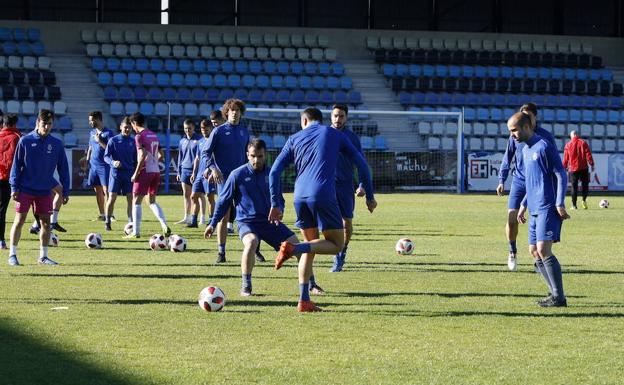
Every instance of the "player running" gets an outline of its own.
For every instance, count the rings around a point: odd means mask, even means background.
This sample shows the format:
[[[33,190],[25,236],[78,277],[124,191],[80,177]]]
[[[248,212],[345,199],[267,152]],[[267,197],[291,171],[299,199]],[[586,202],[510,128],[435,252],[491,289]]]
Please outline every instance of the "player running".
[[[187,224],[191,223],[191,217],[192,203],[191,199],[192,187],[192,183],[190,179],[193,171],[194,162],[198,151],[198,142],[201,138],[201,135],[195,133],[195,123],[190,119],[185,119],[183,123],[184,135],[179,142],[178,162],[176,180],[181,183],[184,199],[185,218],[175,223],[178,224]]]
[[[159,148],[159,140],[155,133],[144,127],[145,123],[145,118],[143,114],[136,112],[130,118],[131,126],[135,133],[135,142],[137,154],[137,165],[131,177],[133,184],[133,208],[132,212],[133,222],[133,232],[124,238],[140,238],[140,231],[142,216],[142,202],[145,195],[148,195],[149,203],[150,208],[160,223],[164,235],[169,236],[171,231],[167,224],[163,210],[156,201],[156,197],[160,181],[160,173],[158,164]]]
[[[370,175],[366,162],[362,156],[344,135],[334,129],[321,125],[322,115],[317,108],[306,108],[301,114],[301,131],[291,136],[287,141],[272,167],[270,177],[271,208],[269,214],[269,222],[278,223],[282,220],[284,203],[280,178],[282,172],[289,164],[294,162],[297,172],[294,195],[294,205],[297,217],[296,226],[300,228],[305,242],[297,244],[286,242],[282,243],[275,261],[275,269],[279,269],[291,256],[301,255],[298,270],[300,293],[298,311],[302,312],[321,311],[309,298],[309,278],[312,273],[314,254],[337,254],[344,246],[344,230],[336,195],[336,168],[339,152],[344,151],[357,165],[359,174],[364,183],[367,199],[366,204],[371,213],[377,205],[374,197]],[[324,240],[319,239],[319,228],[323,234]]]
[[[516,113],[508,120],[508,128],[512,137],[517,141],[525,144],[522,149],[522,154],[526,187],[526,195],[521,204],[518,214],[518,220],[521,224],[526,222],[525,213],[528,208],[530,214],[529,219],[528,240],[530,253],[535,259],[536,266],[546,282],[550,292],[549,296],[537,302],[540,307],[566,307],[567,303],[563,287],[561,267],[557,259],[552,253],[552,243],[560,241],[562,221],[569,218],[564,205],[567,183],[567,176],[557,149],[553,144],[533,132],[531,116],[521,113]]]
[[[88,184],[93,187],[96,194],[97,203],[100,214],[98,220],[105,221],[106,217],[105,212],[105,205],[107,194],[107,188],[109,177],[110,167],[104,160],[104,153],[109,139],[114,135],[112,131],[104,127],[102,115],[102,111],[93,111],[88,114],[89,124],[93,128],[90,133],[89,146],[86,157],[89,165]]]

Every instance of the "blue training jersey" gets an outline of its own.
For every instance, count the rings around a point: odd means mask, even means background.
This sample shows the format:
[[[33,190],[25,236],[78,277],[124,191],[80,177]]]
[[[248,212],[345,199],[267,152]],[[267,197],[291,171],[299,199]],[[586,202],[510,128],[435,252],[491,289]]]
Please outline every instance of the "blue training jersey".
[[[522,204],[529,209],[530,213],[533,214],[550,210],[558,206],[564,207],[565,196],[567,185],[567,176],[560,157],[556,147],[549,142],[538,135],[535,134],[526,141],[526,145],[522,149],[522,154],[526,187],[526,195]]]
[[[342,151],[358,166],[358,172],[366,190],[367,201],[374,199],[370,172],[365,160],[358,150],[353,146],[347,137],[337,130],[315,123],[288,138],[281,152],[274,162],[270,174],[271,205],[278,208],[283,201],[280,177],[282,172],[290,163],[294,162],[297,170],[294,195],[294,200],[322,201],[336,199],[336,168],[338,160],[338,154]]]
[[[58,184],[54,178],[54,171],[58,171],[60,183],[63,187],[63,196],[68,197],[70,188],[70,180],[68,162],[62,142],[57,138],[50,135],[43,137],[35,130],[19,139],[15,153],[10,175],[10,183],[12,192],[23,192],[31,195],[40,196],[50,195],[52,189]]]
[[[499,175],[499,184],[504,184],[508,176],[510,169],[513,163],[513,173],[514,181],[517,182],[524,183],[525,178],[524,173],[524,168],[522,156],[522,150],[525,145],[526,144],[517,142],[512,136],[510,136],[508,142],[506,150],[502,160]],[[548,131],[538,126],[535,128],[535,133],[552,144],[556,149],[556,144],[554,136]]]
[[[91,150],[90,163],[91,168],[98,168],[106,166],[107,164],[104,159],[105,150],[95,138],[94,136],[97,131],[95,128],[90,131],[89,146]],[[100,138],[103,143],[108,143],[109,139],[114,136],[113,132],[107,128],[103,128],[100,134]]]
[[[117,176],[118,173],[131,174],[135,171],[137,163],[137,152],[134,137],[118,134],[109,139],[104,155],[105,162],[110,165],[111,173],[112,176]],[[120,161],[121,165],[120,168],[113,167],[113,161]]]
[[[229,176],[230,172],[244,164],[247,163],[246,152],[246,147],[249,141],[249,132],[246,126],[240,125],[234,125],[226,123],[213,129],[202,150],[202,161],[209,162],[212,158],[213,164],[204,163],[202,168],[211,167],[219,168],[225,179]]]
[[[348,185],[352,186],[354,177],[354,164],[352,160],[345,154],[341,152],[338,156],[338,160],[336,174],[336,183],[339,185]],[[338,131],[343,133],[352,144],[360,153],[363,156],[362,148],[359,137],[351,130],[346,127]]]
[[[198,144],[202,137],[202,136],[197,134],[193,134],[190,139],[185,136],[179,140],[178,164],[177,171],[180,177],[183,169],[192,170],[194,161],[197,155],[198,151]]]
[[[246,164],[232,171],[226,181],[217,201],[214,214],[210,223],[214,228],[234,201],[236,209],[236,222],[267,222],[270,208],[271,208],[269,188],[269,167],[265,166],[263,170],[259,171],[255,171],[248,162]]]

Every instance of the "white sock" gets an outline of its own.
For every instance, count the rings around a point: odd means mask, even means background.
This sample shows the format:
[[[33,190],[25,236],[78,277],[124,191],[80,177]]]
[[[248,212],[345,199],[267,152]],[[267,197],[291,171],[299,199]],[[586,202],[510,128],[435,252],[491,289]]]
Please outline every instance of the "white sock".
[[[151,210],[159,221],[162,227],[163,226],[167,226],[166,221],[163,210],[162,209],[159,205],[158,203],[153,203],[149,205]]]
[[[33,221],[33,223],[31,227],[38,227],[39,225],[36,219]]]
[[[205,215],[203,212],[200,216],[200,221],[202,224],[205,223]]]
[[[58,210],[53,210],[53,212],[51,218],[51,222],[52,224],[56,224],[58,222],[58,218],[59,212]]]
[[[185,217],[185,221],[187,222],[191,222],[192,218],[192,215],[191,214],[187,214]]]
[[[126,222],[131,223],[133,222],[133,218],[132,217],[128,217],[128,221]]]
[[[17,255],[17,245],[10,245],[10,247],[9,256],[16,255]]]
[[[229,222],[227,224],[227,228],[229,229],[233,229],[233,223]]]
[[[142,205],[138,204],[133,206],[133,234],[136,235],[140,235],[140,229],[142,217]]]
[[[40,259],[47,258],[48,256],[48,246],[40,246]]]

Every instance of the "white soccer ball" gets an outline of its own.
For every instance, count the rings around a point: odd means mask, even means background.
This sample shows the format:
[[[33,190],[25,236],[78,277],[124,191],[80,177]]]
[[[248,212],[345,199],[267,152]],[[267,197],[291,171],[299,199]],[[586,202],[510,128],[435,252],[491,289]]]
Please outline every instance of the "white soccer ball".
[[[155,251],[167,249],[168,245],[167,239],[166,239],[164,235],[160,234],[155,234],[150,237],[149,241],[149,245],[151,249]]]
[[[182,252],[186,250],[187,246],[187,242],[185,238],[179,235],[175,234],[169,237],[169,247],[172,252]]]
[[[57,247],[59,244],[59,240],[58,236],[54,233],[50,233],[50,237],[49,239],[48,246],[53,247]]]
[[[605,199],[602,199],[599,203],[599,207],[602,208],[608,208],[609,206],[609,201]]]
[[[102,248],[103,241],[102,240],[102,235],[99,233],[90,233],[86,236],[85,241],[85,245],[89,248],[94,249],[98,249]]]
[[[404,238],[398,240],[395,247],[395,251],[400,255],[411,255],[413,251],[413,247],[414,247],[413,243],[410,239]]]
[[[133,233],[133,224],[131,221],[124,226],[124,233],[127,235],[129,235]]]
[[[213,312],[222,310],[225,304],[226,300],[224,292],[218,287],[214,286],[208,286],[201,291],[199,295],[198,302],[200,308],[207,312]]]

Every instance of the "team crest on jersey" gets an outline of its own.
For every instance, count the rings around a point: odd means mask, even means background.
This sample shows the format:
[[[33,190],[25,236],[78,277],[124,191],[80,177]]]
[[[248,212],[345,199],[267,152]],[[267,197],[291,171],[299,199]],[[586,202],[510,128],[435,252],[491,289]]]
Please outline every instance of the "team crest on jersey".
[[[33,147],[37,146],[37,143],[32,143],[31,146]]]
[[[52,152],[52,145],[50,144],[48,144],[47,151],[48,154]]]
[[[534,161],[538,159],[538,155],[537,153],[533,153],[532,156],[532,160],[534,160]]]
[[[548,231],[547,230],[546,235],[550,237],[551,236],[553,235],[553,231]]]
[[[246,177],[244,180],[247,182],[248,182],[252,179],[250,177]]]
[[[231,134],[231,132],[230,131],[226,131],[225,134],[226,136]]]

